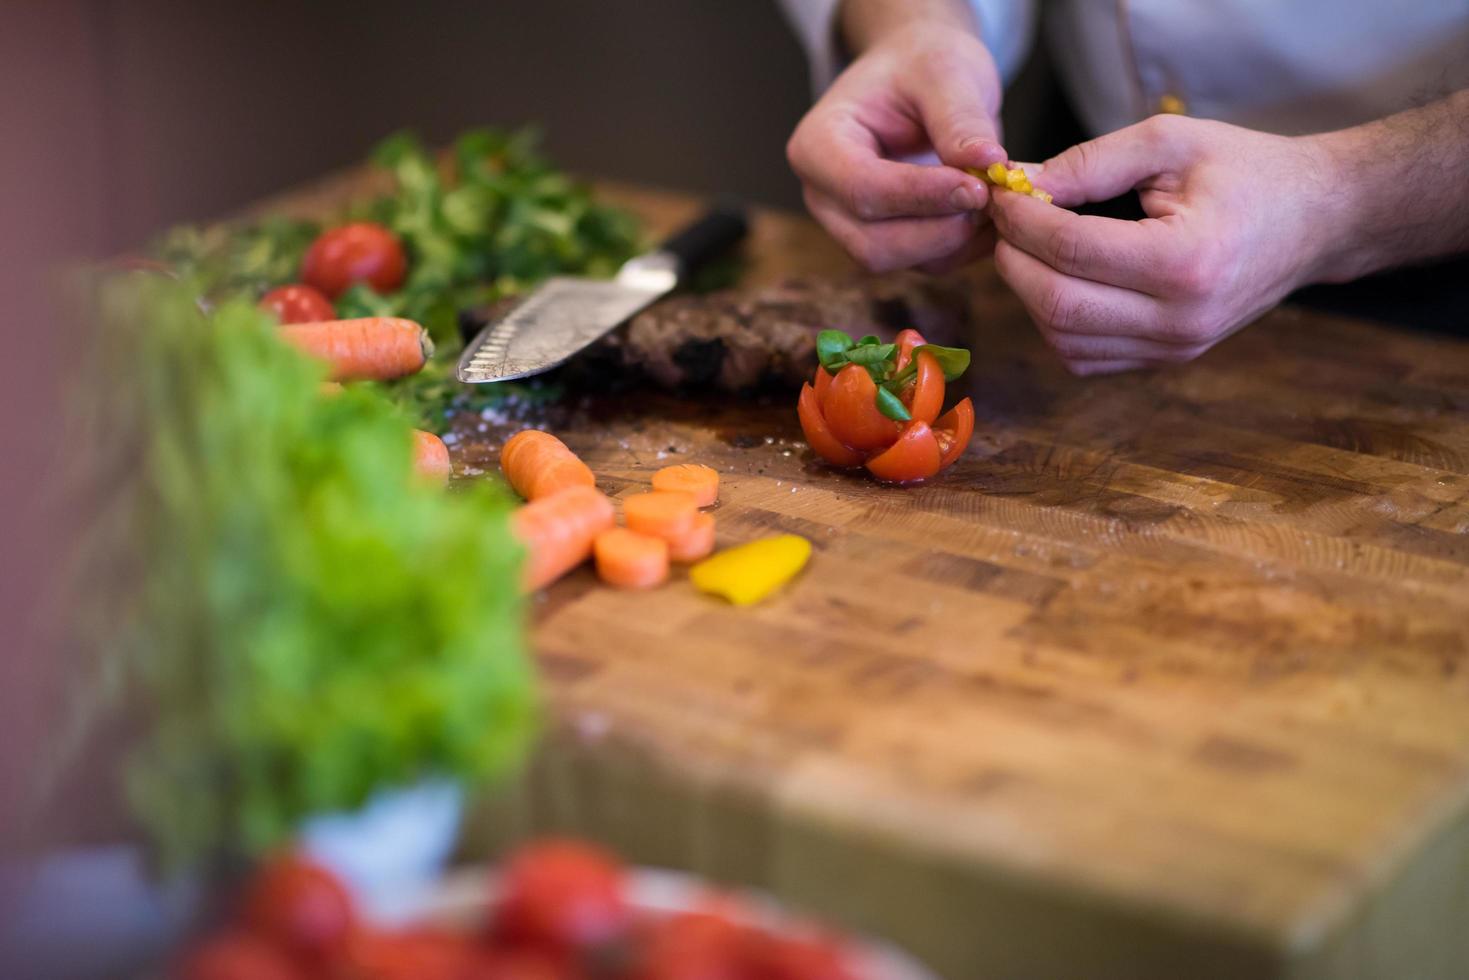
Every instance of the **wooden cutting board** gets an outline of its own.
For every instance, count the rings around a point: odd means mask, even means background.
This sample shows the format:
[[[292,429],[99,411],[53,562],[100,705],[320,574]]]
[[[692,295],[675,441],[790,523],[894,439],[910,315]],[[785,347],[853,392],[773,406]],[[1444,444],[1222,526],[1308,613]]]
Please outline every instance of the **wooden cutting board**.
[[[819,467],[802,444],[792,405],[634,397],[575,406],[562,434],[617,496],[644,489],[657,466],[693,459],[722,471],[721,544],[787,531],[810,537],[817,550],[801,580],[756,609],[731,609],[676,581],[655,594],[621,594],[578,572],[534,603],[532,638],[546,677],[550,738],[522,784],[473,821],[470,850],[483,851],[524,833],[567,829],[603,838],[641,861],[679,866],[768,888],[788,900],[906,945],[947,977],[1469,977],[1469,343],[1280,309],[1187,368],[1084,381],[1065,375],[987,264],[973,273],[975,362],[967,381],[980,421],[970,453],[946,476],[921,489],[891,489]],[[750,281],[851,272],[851,266],[808,220],[765,213],[755,223]],[[692,198],[610,187],[607,192],[665,231],[698,210]],[[464,478],[491,468],[504,428],[463,419],[455,464]],[[350,180],[285,202],[309,210],[350,189]]]

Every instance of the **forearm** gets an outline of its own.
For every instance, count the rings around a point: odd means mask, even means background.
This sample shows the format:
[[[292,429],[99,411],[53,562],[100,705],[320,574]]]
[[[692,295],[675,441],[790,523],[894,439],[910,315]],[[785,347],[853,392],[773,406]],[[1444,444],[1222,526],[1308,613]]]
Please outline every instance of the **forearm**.
[[[1384,269],[1469,251],[1469,92],[1468,88],[1439,101],[1354,128],[1305,138],[1311,147],[1321,154],[1327,176],[1324,191],[1323,253],[1315,271],[1318,280],[1342,282]]]
[[[926,26],[949,30],[961,30],[978,36],[979,28],[970,4],[964,0],[844,0],[838,12],[838,23],[841,36],[849,54],[859,54],[882,39],[904,30]]]

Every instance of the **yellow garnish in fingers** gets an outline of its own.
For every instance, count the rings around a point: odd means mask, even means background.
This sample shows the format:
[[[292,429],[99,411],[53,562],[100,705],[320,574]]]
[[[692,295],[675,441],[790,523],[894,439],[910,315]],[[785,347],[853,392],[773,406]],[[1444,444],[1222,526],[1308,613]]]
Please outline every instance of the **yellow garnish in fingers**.
[[[967,172],[974,176],[985,180],[992,185],[1028,195],[1048,203],[1052,203],[1052,195],[1033,186],[1022,168],[1010,168],[996,161],[983,171],[973,168],[968,168]]]

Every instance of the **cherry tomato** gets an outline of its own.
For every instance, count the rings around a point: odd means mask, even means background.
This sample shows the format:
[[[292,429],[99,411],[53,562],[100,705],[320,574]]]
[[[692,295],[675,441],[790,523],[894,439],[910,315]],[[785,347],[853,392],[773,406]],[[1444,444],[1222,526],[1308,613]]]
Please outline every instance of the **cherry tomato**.
[[[204,941],[185,954],[176,967],[173,975],[179,980],[307,980],[307,975],[282,952],[258,937],[243,933],[226,933]]]
[[[706,913],[681,913],[660,921],[653,927],[638,957],[638,967],[634,975],[641,980],[740,980],[753,975],[745,968],[749,945],[758,935],[721,915]]]
[[[942,453],[940,469],[944,469],[951,465],[961,456],[971,439],[974,427],[974,413],[971,399],[965,397],[934,423],[933,429]]]
[[[279,323],[286,324],[327,321],[335,319],[335,311],[330,301],[317,288],[302,284],[289,284],[267,292],[259,302],[258,307],[273,314]]]
[[[857,975],[840,946],[835,941],[819,939],[773,937],[756,952],[757,963],[756,972],[758,976],[772,980],[858,980]]]
[[[302,267],[302,280],[334,300],[354,282],[365,282],[378,293],[388,293],[398,288],[405,279],[407,261],[401,242],[391,231],[381,225],[369,222],[359,222],[330,229],[319,235],[306,252]]]
[[[507,942],[555,952],[589,949],[619,939],[631,925],[631,911],[624,896],[624,874],[616,859],[597,847],[573,841],[548,840],[526,846],[510,860],[503,878],[504,891],[494,921],[495,933]]]
[[[458,975],[458,980],[575,980],[581,975],[561,959],[539,951],[526,949],[492,949],[479,951],[470,962],[465,970]]]
[[[899,372],[906,368],[912,356],[913,349],[926,343],[924,337],[916,330],[910,328],[900,331],[895,339],[898,349],[895,370]]]
[[[883,452],[867,460],[865,465],[872,475],[883,481],[898,483],[914,482],[930,478],[939,471],[941,460],[939,446],[928,424],[915,418],[906,424],[896,442]]]
[[[913,418],[932,424],[941,411],[946,388],[942,370],[936,358],[928,353],[919,354],[917,371],[913,385],[905,389],[903,399]]]
[[[865,369],[855,364],[847,364],[833,378],[821,403],[822,414],[832,435],[846,447],[863,451],[871,451],[885,448],[896,442],[900,428],[899,423],[883,415],[876,405],[876,384]]]
[[[798,415],[807,443],[817,455],[832,465],[847,468],[859,466],[863,461],[862,455],[839,442],[831,433],[821,413],[817,400],[818,396],[810,385],[803,384],[798,403]]]
[[[812,382],[812,386],[815,392],[817,404],[820,405],[831,382],[833,375],[822,366],[818,365]]]
[[[342,958],[339,970],[332,976],[347,980],[467,980],[468,971],[478,954],[478,945],[469,934],[426,927],[395,931],[379,931],[361,928],[354,933]]]
[[[244,896],[242,920],[253,933],[287,951],[304,964],[318,965],[338,958],[345,950],[356,924],[356,917],[352,902],[343,884],[327,870],[298,856],[286,855],[270,861],[255,875]]]

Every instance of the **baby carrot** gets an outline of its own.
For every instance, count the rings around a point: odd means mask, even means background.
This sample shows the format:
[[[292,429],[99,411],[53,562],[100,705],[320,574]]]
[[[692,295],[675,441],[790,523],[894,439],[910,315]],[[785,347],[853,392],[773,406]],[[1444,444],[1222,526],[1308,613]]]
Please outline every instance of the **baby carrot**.
[[[699,561],[711,554],[714,550],[716,523],[713,514],[701,512],[695,518],[691,529],[682,537],[669,542],[669,556],[672,561],[684,563]]]
[[[689,463],[670,466],[658,470],[652,477],[652,486],[654,490],[684,491],[691,494],[700,508],[714,504],[718,500],[719,480],[718,471],[706,465]]]
[[[432,481],[442,484],[448,481],[452,471],[452,467],[447,447],[439,436],[423,430],[414,430],[414,468],[416,472]]]
[[[523,576],[523,588],[528,592],[548,585],[590,557],[596,536],[614,525],[614,508],[609,498],[592,487],[572,487],[531,502],[518,509],[512,517],[512,531],[526,547],[528,553]]]
[[[595,487],[595,478],[590,469],[563,443],[553,435],[537,430],[524,430],[508,439],[501,451],[501,468],[512,487],[525,499],[534,500],[573,486]]]
[[[622,528],[612,528],[601,533],[595,538],[594,549],[597,572],[604,582],[617,587],[631,589],[649,589],[661,584],[667,579],[669,570],[669,546],[663,539]]]
[[[681,538],[689,532],[698,513],[697,503],[693,495],[680,491],[655,490],[630,496],[623,499],[625,520],[628,528],[669,541]]]
[[[419,372],[434,349],[426,331],[414,321],[389,317],[367,317],[363,318],[280,325],[281,337],[308,355],[326,362],[330,365],[330,380],[385,380]]]

